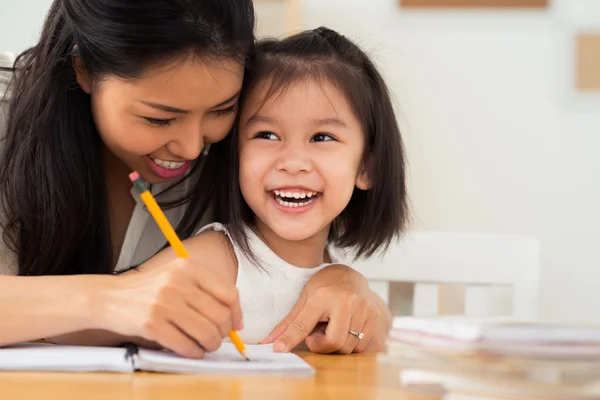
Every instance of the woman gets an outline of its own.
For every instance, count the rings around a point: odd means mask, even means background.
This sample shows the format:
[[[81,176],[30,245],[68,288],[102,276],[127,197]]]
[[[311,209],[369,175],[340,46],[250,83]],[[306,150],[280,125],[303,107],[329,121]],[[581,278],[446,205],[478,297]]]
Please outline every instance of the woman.
[[[115,345],[127,341],[160,345],[188,357],[201,357],[206,350],[214,350],[230,329],[244,326],[235,288],[196,260],[178,260],[161,263],[152,258],[165,244],[164,238],[131,189],[128,173],[136,169],[149,184],[182,238],[188,237],[207,221],[203,219],[211,202],[212,177],[220,161],[210,154],[200,157],[205,147],[226,137],[235,119],[238,95],[242,85],[244,62],[253,45],[254,10],[250,0],[150,0],[142,2],[127,0],[54,0],[38,44],[16,61],[13,81],[3,101],[5,124],[0,162],[0,199],[3,235],[0,268],[0,284],[1,318],[0,346],[45,337],[59,343]],[[363,277],[345,266],[328,267],[310,279],[297,306],[269,338],[278,341],[278,347],[290,349],[310,334],[316,322],[337,314],[342,304],[346,314],[370,309],[388,313],[384,305],[369,289]],[[342,338],[324,336],[311,350],[327,352],[337,351]]]

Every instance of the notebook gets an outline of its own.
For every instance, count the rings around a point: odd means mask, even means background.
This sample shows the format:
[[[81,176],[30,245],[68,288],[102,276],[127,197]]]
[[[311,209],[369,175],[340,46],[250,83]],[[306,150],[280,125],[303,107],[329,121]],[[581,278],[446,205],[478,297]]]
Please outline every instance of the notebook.
[[[469,342],[524,342],[547,343],[573,343],[600,344],[600,327],[562,324],[545,321],[525,321],[507,317],[476,317],[454,316],[445,316],[441,317],[395,317],[393,323],[392,332],[411,332],[453,340]]]
[[[232,343],[224,342],[217,351],[206,354],[204,359],[198,360],[184,358],[167,351],[145,349],[130,345],[112,348],[102,347],[68,346],[40,343],[29,343],[11,346],[0,349],[0,370],[23,371],[106,372],[123,372],[146,371],[192,374],[232,374],[255,375],[314,375],[314,369],[298,356],[292,353],[276,353],[272,351],[272,345],[246,345],[246,353],[251,361],[246,361],[237,351]]]
[[[478,352],[483,351],[496,354],[529,357],[572,359],[600,359],[600,328],[592,326],[581,326],[538,321],[522,321],[510,318],[499,318],[449,317],[398,317],[394,319],[389,338],[391,343],[404,343],[434,351]]]

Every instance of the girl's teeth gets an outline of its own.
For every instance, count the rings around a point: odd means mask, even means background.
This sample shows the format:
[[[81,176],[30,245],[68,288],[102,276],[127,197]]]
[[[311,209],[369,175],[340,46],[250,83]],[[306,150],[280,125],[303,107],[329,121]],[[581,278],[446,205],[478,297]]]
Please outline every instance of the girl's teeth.
[[[298,199],[302,198],[303,199],[308,197],[309,199],[317,194],[316,192],[305,192],[301,193],[297,192],[287,192],[276,190],[273,191],[275,195],[284,198],[291,198]]]
[[[281,205],[285,207],[299,207],[304,206],[310,203],[316,199],[316,197],[308,200],[304,202],[294,203],[296,202],[288,202],[282,199],[281,197],[275,196],[275,200]]]

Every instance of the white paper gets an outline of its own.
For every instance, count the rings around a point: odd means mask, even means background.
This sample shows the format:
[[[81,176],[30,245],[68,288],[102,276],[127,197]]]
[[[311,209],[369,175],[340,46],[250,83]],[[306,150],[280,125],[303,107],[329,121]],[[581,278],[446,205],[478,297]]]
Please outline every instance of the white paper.
[[[274,375],[314,375],[314,369],[297,355],[290,353],[276,353],[272,351],[272,345],[246,345],[246,352],[250,361],[246,361],[238,352],[233,344],[224,342],[216,352],[206,354],[205,359],[195,360],[180,357],[170,352],[141,349],[136,357],[136,366],[143,370],[152,371],[186,373],[243,374]]]
[[[586,326],[574,325],[544,321],[524,321],[509,317],[477,317],[455,316],[443,316],[441,317],[398,317],[394,318],[392,331],[421,333],[427,335],[467,342],[515,342],[554,343],[595,344],[600,344],[600,326]]]
[[[98,371],[117,372],[132,372],[136,369],[155,372],[217,374],[302,375],[314,375],[314,369],[297,355],[290,353],[274,353],[271,345],[246,345],[246,353],[251,361],[246,361],[237,351],[232,343],[224,342],[216,352],[206,354],[204,359],[200,360],[187,359],[166,351],[140,349],[133,359],[127,357],[126,349],[117,347],[104,347],[70,346],[34,343],[21,344],[0,349],[0,370],[25,371],[41,371],[94,372]]]
[[[132,362],[125,357],[126,352],[124,348],[91,347],[81,346],[60,346],[51,344],[33,343],[27,343],[0,349],[0,370],[25,371],[44,371],[93,372],[97,371],[118,372],[133,372]]]

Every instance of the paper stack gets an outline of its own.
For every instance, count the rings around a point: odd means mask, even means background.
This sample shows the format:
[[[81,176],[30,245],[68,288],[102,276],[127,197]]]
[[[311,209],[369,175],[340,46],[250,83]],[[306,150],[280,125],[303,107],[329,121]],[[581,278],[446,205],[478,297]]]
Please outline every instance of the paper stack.
[[[400,380],[405,385],[429,390],[433,387],[443,389],[444,399],[600,399],[600,328],[567,325],[544,322],[531,322],[502,318],[434,317],[429,318],[399,317],[394,319],[386,353],[380,355],[380,362],[401,364]]]

